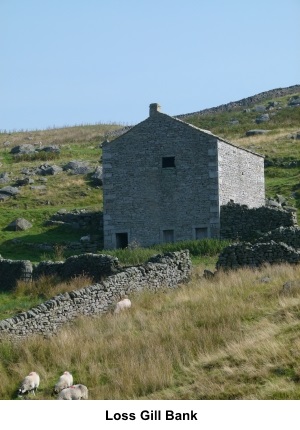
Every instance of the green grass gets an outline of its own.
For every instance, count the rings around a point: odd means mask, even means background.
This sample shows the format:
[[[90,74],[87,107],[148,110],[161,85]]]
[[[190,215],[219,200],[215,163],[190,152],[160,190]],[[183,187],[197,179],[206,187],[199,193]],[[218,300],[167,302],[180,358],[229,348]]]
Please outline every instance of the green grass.
[[[272,111],[266,111],[270,116],[270,121],[264,123],[256,124],[255,119],[262,113],[254,111],[246,112],[242,109],[233,110],[229,112],[223,112],[215,114],[210,114],[190,116],[184,120],[200,128],[209,130],[218,135],[226,139],[232,139],[244,136],[246,132],[251,129],[267,129],[272,131],[274,135],[280,128],[289,128],[291,127],[297,129],[299,126],[299,109],[297,108],[285,107],[287,97],[285,97],[276,99],[281,103],[282,106],[280,110]],[[231,126],[230,121],[234,119],[239,121],[239,123]],[[262,104],[267,106],[268,100]]]
[[[39,304],[44,300],[40,297],[29,297],[25,295],[21,295],[18,297],[12,297],[12,293],[8,293],[0,292],[0,320],[9,318],[15,315],[19,312],[22,312],[31,308]]]
[[[64,327],[57,335],[47,340],[38,336],[16,343],[1,341],[0,346],[0,364],[1,376],[0,399],[14,399],[16,390],[23,377],[33,370],[39,373],[42,381],[35,400],[54,399],[52,389],[60,374],[67,369],[73,374],[75,383],[87,384],[90,399],[187,400],[277,399],[296,400],[300,397],[300,368],[299,364],[300,344],[299,338],[300,294],[299,288],[283,295],[282,286],[286,281],[300,279],[299,265],[264,266],[259,270],[244,269],[227,273],[220,273],[212,279],[201,278],[202,268],[196,266],[191,281],[175,290],[156,292],[142,292],[131,295],[133,305],[130,311],[116,316],[108,314],[93,318],[79,318],[73,323]],[[270,277],[270,283],[261,282],[264,277]]]
[[[16,344],[4,341],[0,342],[1,399],[15,399],[15,391],[21,379],[32,370],[37,370],[41,377],[41,387],[36,399],[52,399],[52,387],[63,370],[71,370],[76,381],[88,385],[91,399],[298,399],[300,395],[299,339],[300,297],[296,290],[286,297],[281,292],[282,285],[288,280],[299,279],[299,266],[264,267],[260,270],[242,270],[226,274],[222,273],[210,280],[202,279],[204,268],[214,270],[218,253],[228,242],[206,240],[183,242],[152,247],[110,251],[125,265],[141,264],[155,254],[189,248],[195,272],[189,284],[169,293],[141,293],[132,297],[134,305],[132,311],[117,318],[107,315],[93,319],[78,319],[72,326],[67,326],[56,336],[49,340],[34,337],[27,341]],[[47,176],[46,191],[30,190],[30,186],[22,186],[20,195],[0,203],[0,253],[4,258],[29,259],[34,262],[67,257],[64,247],[65,241],[77,241],[85,232],[63,227],[49,227],[44,224],[59,209],[83,208],[97,211],[102,209],[102,189],[93,185],[89,175],[77,176],[62,172],[55,176]],[[298,220],[300,215],[300,169],[282,167],[282,163],[300,159],[300,144],[290,136],[299,130],[300,108],[285,107],[291,95],[277,99],[281,106],[268,123],[256,124],[255,119],[261,113],[241,110],[187,118],[187,122],[208,130],[238,145],[267,156],[276,166],[266,167],[266,195],[273,198],[275,194],[285,195],[289,204],[298,207]],[[122,127],[116,124],[96,124],[38,131],[0,134],[0,172],[9,171],[12,186],[24,167],[34,168],[45,162],[61,166],[74,159],[88,161],[94,168],[100,164],[101,150],[99,144],[107,138],[109,132]],[[19,284],[16,292],[0,294],[0,318],[7,318],[36,305],[52,295],[80,287],[92,281],[77,278],[68,283],[48,278],[29,285]],[[59,155],[40,153],[34,156],[16,158],[8,152],[14,145],[42,142],[42,146],[59,145],[61,151]],[[33,227],[25,232],[10,232],[5,229],[12,220],[23,216],[33,223]],[[54,252],[44,252],[26,244],[46,243],[57,244]],[[246,137],[245,132],[253,128],[270,129],[270,134]],[[269,284],[260,282],[261,277],[271,277]],[[35,185],[43,184],[39,176],[34,176]],[[228,124],[233,119],[240,120],[238,125]],[[11,146],[3,146],[8,140]]]
[[[204,240],[186,241],[156,245],[148,248],[137,247],[124,249],[108,250],[104,252],[108,254],[118,258],[121,264],[126,265],[135,265],[143,263],[155,254],[162,254],[162,253],[179,251],[185,249],[189,250],[192,261],[203,261],[203,257],[207,259],[207,261],[211,261],[210,258],[215,259],[218,253],[220,253],[222,249],[232,243],[228,240],[208,239],[202,239]]]
[[[30,283],[19,281],[17,288],[12,295],[5,293],[0,297],[0,319],[8,318],[13,316],[22,309],[27,310],[41,302],[42,300],[63,292],[93,284],[93,280],[80,277],[64,282],[58,278],[52,277],[46,278]],[[214,271],[218,254],[225,246],[229,245],[230,242],[225,240],[222,241],[211,239],[199,241],[189,241],[179,242],[175,244],[167,244],[155,247],[148,248],[120,249],[104,252],[118,258],[121,265],[126,266],[138,265],[142,264],[154,255],[186,249],[189,249],[193,264]],[[58,246],[51,252],[45,252],[40,255],[40,261],[61,261],[70,255],[63,248]],[[36,255],[36,251],[28,249],[28,245],[23,245],[26,250],[21,245],[19,251],[21,257],[25,252],[28,257],[32,256],[31,261],[35,261]],[[11,252],[14,260],[19,256],[14,253],[12,248]],[[5,254],[10,255],[9,246]]]
[[[65,241],[76,241],[87,232],[45,226],[45,222],[56,212],[62,208],[69,210],[84,208],[91,210],[102,210],[102,189],[93,183],[89,175],[76,176],[66,172],[62,172],[54,176],[47,176],[46,190],[32,190],[29,185],[23,186],[19,195],[4,202],[0,202],[0,253],[5,258],[41,260],[45,252],[24,245],[24,243],[52,243],[63,246]],[[201,128],[207,129],[236,144],[264,155],[276,163],[276,167],[266,167],[266,195],[273,198],[275,194],[283,194],[288,200],[288,204],[298,207],[298,218],[300,214],[299,169],[281,168],[280,163],[300,159],[300,148],[299,141],[291,139],[290,135],[299,130],[300,116],[300,108],[285,107],[291,95],[276,99],[280,104],[281,110],[269,111],[269,115],[275,114],[268,123],[258,125],[254,121],[260,112],[244,112],[244,108],[210,115],[187,117],[187,121]],[[94,169],[101,164],[100,158],[102,152],[99,145],[106,139],[110,132],[123,127],[116,124],[95,124],[44,130],[0,134],[0,172],[8,171],[12,180],[6,185],[14,185],[16,179],[23,176],[21,172],[24,167],[36,168],[43,163],[56,164],[62,167],[68,162],[75,159],[89,162]],[[40,144],[44,146],[59,145],[60,155],[41,152],[33,156],[16,157],[9,153],[12,147],[23,143]],[[24,217],[33,223],[33,227],[25,232],[10,232],[6,230],[7,225],[18,217]],[[271,133],[261,136],[245,137],[245,131],[255,128],[271,129]],[[34,186],[45,184],[39,176],[34,176]],[[140,261],[140,257],[132,255],[130,264]],[[239,125],[229,125],[231,119],[239,119]],[[267,106],[270,100],[265,100],[262,104]],[[7,141],[11,142],[9,146],[3,145]],[[15,244],[13,239],[22,240]],[[151,254],[144,251],[145,256]],[[198,258],[195,253],[192,258]]]

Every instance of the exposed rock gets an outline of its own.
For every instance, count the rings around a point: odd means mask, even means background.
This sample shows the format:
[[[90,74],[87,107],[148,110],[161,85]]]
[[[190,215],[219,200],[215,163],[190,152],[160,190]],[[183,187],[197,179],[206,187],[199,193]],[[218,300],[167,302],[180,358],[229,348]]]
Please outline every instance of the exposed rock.
[[[36,152],[36,151],[35,147],[31,144],[23,144],[12,148],[10,152],[12,154],[32,154]]]
[[[288,105],[293,107],[294,106],[300,106],[300,98],[299,96],[295,96],[291,98],[288,104]]]
[[[92,173],[93,171],[93,169],[88,162],[80,161],[73,160],[66,164],[63,168],[63,170],[67,171],[69,170],[72,174],[76,175]]]
[[[1,194],[7,194],[8,196],[12,196],[16,195],[20,193],[20,190],[18,188],[10,186],[7,186],[0,189],[0,191]]]
[[[35,175],[36,173],[36,169],[28,168],[23,168],[21,171],[22,174],[29,176]]]
[[[276,200],[283,206],[285,206],[287,202],[285,197],[281,195],[277,194],[276,196]]]
[[[40,148],[40,152],[41,151],[52,153],[60,153],[60,149],[59,146],[55,145],[53,145],[49,146]]]
[[[264,114],[256,118],[256,123],[258,124],[263,122],[267,122],[271,119],[270,118],[269,114]]]
[[[8,199],[9,199],[10,196],[6,194],[1,194],[0,192],[0,201],[4,201]]]
[[[8,183],[10,180],[9,174],[6,172],[2,173],[0,175],[0,183]]]
[[[97,166],[96,170],[95,171],[91,177],[96,185],[102,185],[103,183],[103,170],[102,166]]]
[[[30,222],[23,218],[17,218],[17,219],[11,222],[7,227],[8,230],[19,231],[24,231],[32,227],[32,225]]]
[[[36,173],[42,175],[55,175],[61,172],[62,172],[63,169],[60,167],[56,165],[50,165],[46,163],[44,163],[37,169]]]
[[[271,207],[276,207],[281,208],[281,204],[277,201],[272,199],[266,199],[266,206]]]
[[[15,185],[18,186],[23,186],[34,183],[34,180],[32,178],[26,177],[24,178],[20,178],[15,181]]]
[[[254,107],[254,111],[259,112],[264,112],[266,111],[266,107],[263,105],[258,105]]]

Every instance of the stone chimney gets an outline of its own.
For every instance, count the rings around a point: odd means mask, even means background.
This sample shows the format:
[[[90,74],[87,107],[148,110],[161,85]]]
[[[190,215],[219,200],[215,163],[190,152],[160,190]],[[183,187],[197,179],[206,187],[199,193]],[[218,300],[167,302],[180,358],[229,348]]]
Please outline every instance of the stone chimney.
[[[152,116],[156,114],[156,113],[161,111],[161,106],[157,103],[151,103],[149,107],[149,116]]]

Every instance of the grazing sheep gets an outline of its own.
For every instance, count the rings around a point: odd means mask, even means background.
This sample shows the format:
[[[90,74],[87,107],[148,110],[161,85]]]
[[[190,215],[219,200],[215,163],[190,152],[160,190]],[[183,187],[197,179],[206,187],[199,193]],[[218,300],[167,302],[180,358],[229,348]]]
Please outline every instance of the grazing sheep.
[[[38,387],[39,387],[40,379],[39,375],[35,372],[30,372],[29,375],[25,377],[23,381],[22,381],[18,390],[18,394],[21,395],[27,394],[32,392],[35,396],[35,393]]]
[[[73,376],[67,371],[65,371],[59,378],[54,388],[54,392],[57,393],[58,393],[64,389],[70,387],[72,384],[73,386]]]
[[[126,298],[123,299],[117,303],[114,312],[114,314],[117,314],[122,311],[130,308],[131,307],[131,303],[130,299]]]
[[[64,389],[60,392],[58,396],[58,400],[82,400],[80,399],[87,400],[88,398],[88,390],[86,386],[81,384],[76,384],[78,385],[73,385],[70,387]]]

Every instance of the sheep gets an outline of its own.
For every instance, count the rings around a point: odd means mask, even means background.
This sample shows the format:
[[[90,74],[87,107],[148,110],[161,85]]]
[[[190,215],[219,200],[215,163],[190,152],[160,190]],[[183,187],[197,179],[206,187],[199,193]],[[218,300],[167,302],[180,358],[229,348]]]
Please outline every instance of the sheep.
[[[58,393],[64,389],[69,387],[73,385],[73,376],[67,371],[65,371],[59,378],[54,388],[54,392],[57,393]]]
[[[58,395],[58,400],[82,400],[80,399],[87,400],[88,398],[88,390],[86,386],[81,384],[76,384],[78,385],[73,385],[69,387],[62,390]]]
[[[21,395],[27,394],[32,392],[35,395],[37,388],[39,387],[40,379],[39,375],[35,372],[31,372],[28,376],[27,375],[21,383],[18,390],[18,394]]]
[[[115,311],[114,309],[114,314],[117,314],[122,311],[130,308],[131,306],[131,300],[126,297],[124,298],[116,304]]]

